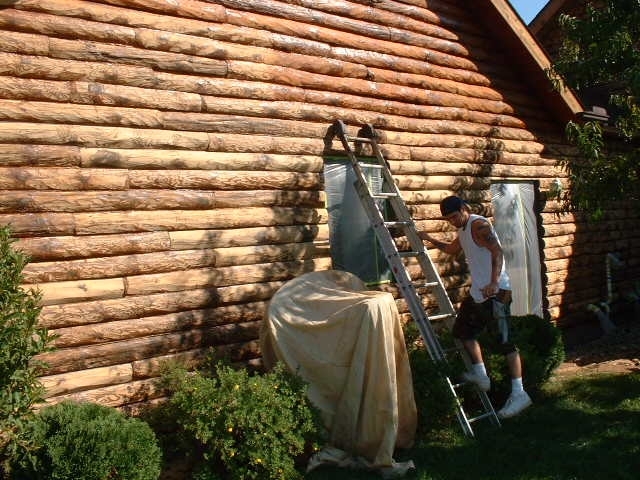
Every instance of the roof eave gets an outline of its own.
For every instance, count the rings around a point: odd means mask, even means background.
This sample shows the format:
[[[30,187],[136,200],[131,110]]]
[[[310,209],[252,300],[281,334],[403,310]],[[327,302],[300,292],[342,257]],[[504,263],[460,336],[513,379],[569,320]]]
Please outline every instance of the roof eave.
[[[506,0],[476,0],[472,4],[478,8],[477,13],[483,20],[486,25],[493,25],[492,31],[502,43],[516,65],[522,69],[525,74],[523,78],[540,96],[545,105],[553,112],[559,120],[565,122],[576,119],[584,109],[579,100],[569,88],[564,88],[559,91],[554,89],[546,73],[551,66],[551,62],[545,51],[533,36],[517,13]]]

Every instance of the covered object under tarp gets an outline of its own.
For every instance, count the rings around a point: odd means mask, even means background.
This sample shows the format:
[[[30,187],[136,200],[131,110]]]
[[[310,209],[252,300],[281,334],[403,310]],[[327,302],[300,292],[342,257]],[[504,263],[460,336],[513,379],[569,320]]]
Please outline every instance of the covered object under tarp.
[[[410,366],[400,318],[394,298],[390,293],[368,290],[359,278],[347,272],[333,270],[306,274],[284,284],[271,299],[262,330],[261,341],[264,361],[268,368],[279,360],[309,383],[308,397],[321,410],[325,424],[329,432],[329,446],[365,460],[372,467],[382,467],[394,464],[392,456],[396,447],[406,448],[413,444],[416,426],[416,411]]]

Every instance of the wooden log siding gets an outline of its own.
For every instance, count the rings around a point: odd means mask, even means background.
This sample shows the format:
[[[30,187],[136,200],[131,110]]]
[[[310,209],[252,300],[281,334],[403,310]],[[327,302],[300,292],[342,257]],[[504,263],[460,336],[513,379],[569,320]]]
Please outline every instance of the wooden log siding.
[[[44,380],[51,403],[74,397],[124,408],[164,396],[155,383],[161,361],[175,357],[196,364],[210,345],[239,362],[259,364],[258,330],[269,298],[288,280],[305,272],[331,268],[323,173],[325,157],[343,155],[340,143],[330,137],[329,126],[339,117],[352,126],[374,123],[386,158],[420,228],[451,239],[451,227],[439,219],[438,201],[454,190],[472,200],[474,209],[491,214],[489,184],[502,179],[537,181],[543,193],[555,178],[566,178],[556,160],[577,155],[563,138],[563,127],[541,105],[501,47],[462,2],[410,0],[263,1],[231,0],[18,0],[0,11],[0,224],[10,224],[19,247],[32,257],[24,272],[25,286],[44,292],[40,323],[58,334],[57,350],[42,356],[49,364]],[[601,259],[611,246],[628,259],[629,273],[638,272],[639,232],[624,230],[638,214],[621,208],[602,226],[587,223],[582,216],[560,214],[560,205],[541,196],[540,211],[544,272],[551,320],[568,325],[602,292]],[[463,260],[429,250],[455,303],[469,287]],[[391,286],[404,319],[408,308]],[[434,300],[425,292],[423,302],[428,309]],[[414,263],[407,264],[413,276],[420,275]]]

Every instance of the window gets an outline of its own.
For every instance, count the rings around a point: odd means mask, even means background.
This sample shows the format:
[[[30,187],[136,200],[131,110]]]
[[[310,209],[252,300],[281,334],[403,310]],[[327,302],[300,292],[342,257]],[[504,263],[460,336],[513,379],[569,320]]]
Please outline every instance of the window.
[[[324,176],[325,180],[325,189],[327,196],[327,207],[329,215],[329,229],[332,260],[334,269],[349,271],[357,276],[368,284],[377,284],[387,282],[392,279],[390,269],[378,242],[374,231],[370,225],[369,219],[353,184],[356,178],[350,163],[347,159],[337,159],[331,158],[325,160]],[[380,170],[366,169],[372,191],[379,187],[383,183]],[[380,205],[384,208],[384,202]]]
[[[530,182],[507,182],[491,184],[492,203],[494,214],[494,225],[502,246],[504,253],[506,268],[511,280],[513,300],[511,307],[512,315],[519,316],[530,314],[534,314],[542,317],[542,292],[540,254],[538,240],[538,231],[535,210],[535,185]]]

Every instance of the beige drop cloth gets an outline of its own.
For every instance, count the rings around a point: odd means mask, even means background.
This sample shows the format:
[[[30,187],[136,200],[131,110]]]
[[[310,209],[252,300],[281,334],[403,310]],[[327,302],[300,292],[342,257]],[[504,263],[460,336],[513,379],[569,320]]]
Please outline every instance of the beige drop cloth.
[[[394,299],[391,293],[367,291],[363,282],[351,273],[333,270],[306,274],[284,284],[271,300],[261,334],[262,353],[267,367],[280,360],[292,371],[296,372],[309,383],[309,398],[321,411],[330,435],[329,444],[352,455],[362,457],[374,467],[390,466],[394,463],[392,456],[395,447],[409,447],[413,443],[416,426],[416,412],[410,367],[402,328]]]

